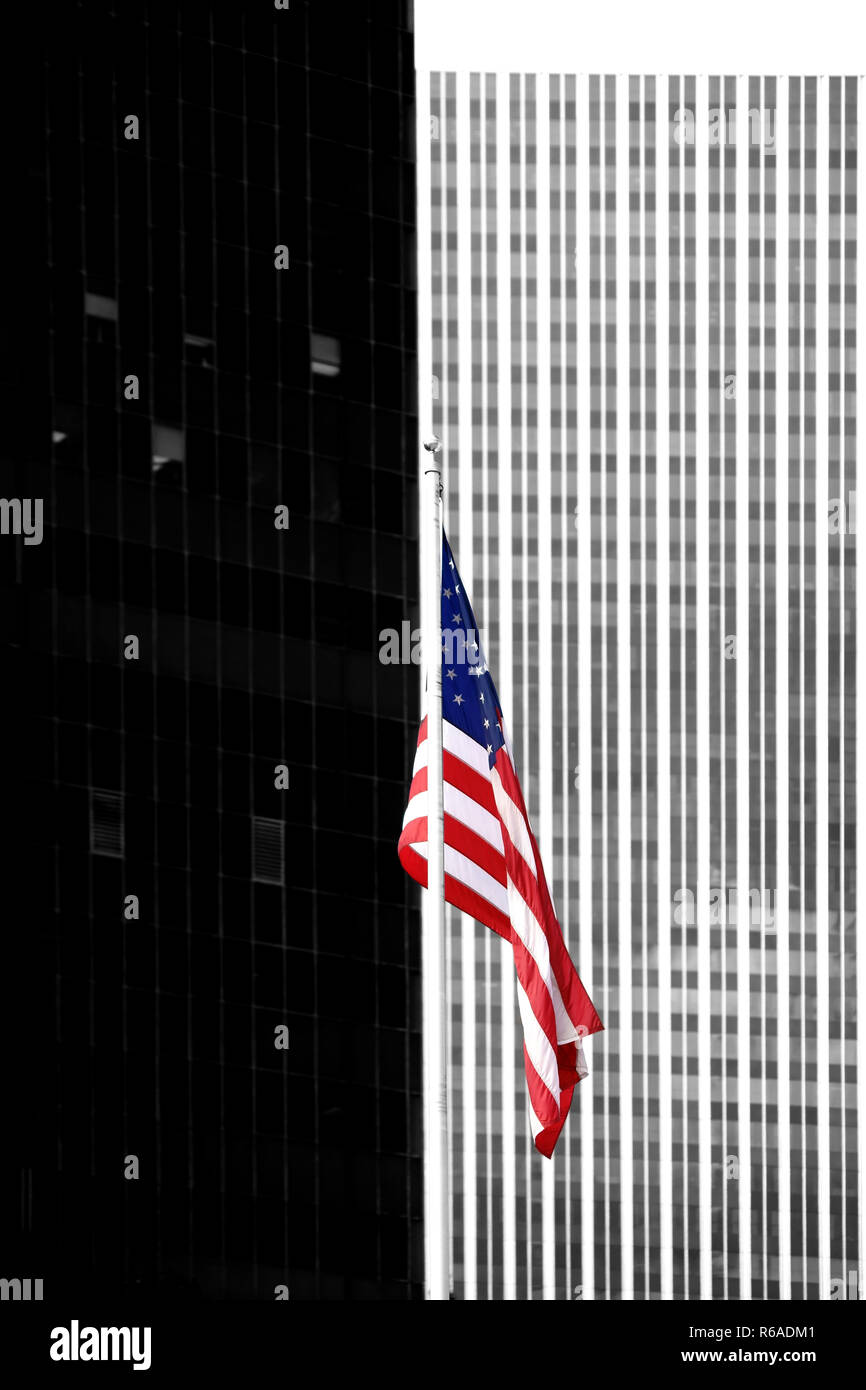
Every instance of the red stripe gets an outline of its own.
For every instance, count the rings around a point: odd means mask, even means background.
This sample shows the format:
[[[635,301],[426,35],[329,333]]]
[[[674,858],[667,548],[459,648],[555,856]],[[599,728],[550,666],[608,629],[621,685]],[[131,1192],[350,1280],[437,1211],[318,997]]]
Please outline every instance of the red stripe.
[[[543,1127],[535,1137],[535,1146],[544,1157],[551,1158],[557,1141],[562,1130],[570,1108],[573,1095],[573,1085],[561,1091],[558,1113],[550,1118],[550,1123],[546,1122],[546,1114],[540,1114],[536,1108],[537,1117],[542,1121]],[[547,1089],[535,1071],[524,1044],[524,1058],[527,1083],[531,1098],[538,1086],[548,1094]]]
[[[542,976],[537,962],[516,931],[514,937],[514,953],[516,970],[533,1012],[556,1055],[558,1045],[555,1005],[547,982]],[[502,827],[506,866],[515,888],[538,921],[547,941],[550,936],[550,924],[541,917],[542,903],[535,880],[522,854],[515,847],[503,822]],[[560,929],[554,917],[551,929],[558,933]],[[517,803],[525,824],[525,809]],[[496,758],[496,767],[499,772],[501,755]]]
[[[503,748],[497,756],[495,765],[504,789],[519,810],[531,842],[537,875],[532,874],[523,857],[513,846],[503,825],[505,855],[509,873],[516,887],[541,926],[547,940],[552,969],[570,1019],[578,1026],[586,1029],[586,1035],[603,1030],[603,1026],[568,953],[562,932],[552,904],[538,847],[531,827],[520,787],[506,752]]]
[[[498,820],[492,785],[474,769],[460,759],[446,751],[443,757],[443,781],[465,795]],[[409,792],[410,799],[415,795],[428,789],[428,768],[426,762],[414,773]]]
[[[445,843],[458,851],[499,883],[502,887],[506,887],[506,861],[501,852],[491,845],[486,840],[453,816],[446,814],[444,818],[445,824],[444,833]]]
[[[492,904],[461,881],[446,873],[445,878],[445,900],[460,910],[466,912],[511,943],[513,936],[510,920]],[[411,822],[401,835],[398,850],[400,861],[407,873],[425,889],[428,884],[428,868],[427,859],[413,848],[410,838],[414,839],[414,843],[426,842],[426,820]],[[423,826],[424,834],[417,834],[413,828]]]
[[[555,1011],[551,994],[542,978],[535,960],[517,933],[513,930],[513,946],[516,972],[530,1003],[532,1011],[555,1053],[558,1047]]]
[[[506,885],[505,863],[503,857],[486,842],[450,816],[446,816],[444,843],[463,855],[478,867],[487,873],[505,889]],[[420,816],[407,823],[401,833],[398,845],[398,852],[428,842],[428,824],[426,816]],[[488,901],[479,893],[475,893],[479,901]],[[427,876],[425,872],[423,882],[426,887]],[[491,904],[492,911],[500,912]]]
[[[474,830],[448,812],[444,818],[444,842],[462,854],[474,864],[488,874],[504,888],[506,887],[506,860],[502,853]],[[427,842],[427,816],[423,815],[414,818],[403,827],[398,845],[403,843],[416,845]],[[416,788],[414,782],[410,799],[419,791],[427,789]]]
[[[526,1078],[533,1110],[541,1123],[546,1127],[555,1125],[559,1121],[560,1115],[560,1106],[558,1100],[554,1097],[545,1083],[538,1074],[530,1058],[525,1042],[523,1047]]]
[[[495,906],[475,892],[461,881],[446,874],[445,879],[445,899],[452,905],[474,917],[509,942],[513,942],[513,931],[509,918],[499,911]]]
[[[489,778],[483,777],[477,770],[446,750],[443,756],[443,780],[451,785],[481,806],[485,810],[498,819],[493,791]]]

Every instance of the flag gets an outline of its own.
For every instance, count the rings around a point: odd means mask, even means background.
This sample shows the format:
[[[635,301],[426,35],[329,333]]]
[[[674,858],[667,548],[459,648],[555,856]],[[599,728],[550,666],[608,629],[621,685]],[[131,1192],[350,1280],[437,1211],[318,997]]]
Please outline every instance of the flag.
[[[445,900],[502,936],[514,950],[532,1133],[538,1152],[550,1158],[565,1121],[576,1083],[588,1074],[580,1039],[604,1028],[568,954],[546,882],[540,855],[529,821],[497,692],[483,655],[473,613],[450,548],[443,533],[442,587],[444,848]],[[397,852],[405,871],[422,886],[427,887],[427,718],[421,724],[407,806]]]

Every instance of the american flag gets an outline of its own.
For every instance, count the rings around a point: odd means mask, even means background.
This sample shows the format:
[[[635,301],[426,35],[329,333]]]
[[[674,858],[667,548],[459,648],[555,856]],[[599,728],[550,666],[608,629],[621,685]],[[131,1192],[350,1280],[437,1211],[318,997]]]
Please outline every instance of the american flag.
[[[506,939],[513,948],[524,1037],[524,1056],[533,1139],[539,1152],[550,1158],[569,1110],[575,1084],[588,1074],[580,1039],[601,1030],[603,1026],[569,956],[547,886],[538,847],[530,825],[497,692],[481,648],[474,617],[447,540],[443,537],[442,587],[443,677],[443,746],[445,899]],[[427,718],[421,724],[408,801],[398,848],[402,866],[420,885],[427,887]]]

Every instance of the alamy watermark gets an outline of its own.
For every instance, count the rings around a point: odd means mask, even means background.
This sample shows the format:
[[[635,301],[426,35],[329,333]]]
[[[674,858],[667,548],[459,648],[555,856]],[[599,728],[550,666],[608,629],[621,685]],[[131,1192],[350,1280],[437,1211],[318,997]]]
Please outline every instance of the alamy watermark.
[[[151,1367],[151,1346],[152,1330],[148,1327],[110,1327],[80,1326],[77,1319],[72,1319],[69,1327],[57,1326],[51,1330],[50,1358],[56,1361],[132,1361],[134,1371],[147,1370]]]
[[[423,660],[421,628],[412,628],[409,620],[403,620],[399,632],[393,628],[382,629],[378,634],[380,645],[378,659],[382,665],[394,664],[399,665],[411,664],[420,665]],[[483,662],[476,631],[459,628],[444,628],[441,633],[443,658],[447,666],[466,665],[480,672],[487,669]]]
[[[707,139],[710,146],[735,145],[738,139],[738,130],[745,126],[745,138],[753,145],[761,145],[765,148],[773,148],[775,144],[775,111],[771,108],[750,108],[739,126],[737,108],[733,107],[726,111],[721,108],[711,108],[707,114]],[[677,108],[671,124],[672,139],[678,146],[695,144],[696,115],[690,108]]]
[[[857,526],[856,503],[856,489],[850,489],[847,496],[828,498],[828,530],[831,535],[836,534],[856,536]]]
[[[741,903],[737,888],[712,887],[707,891],[704,904],[707,910],[709,926],[735,926],[741,923],[763,928],[768,933],[775,932],[775,889],[750,888]],[[678,888],[674,893],[672,903],[674,924],[682,926],[697,926],[696,894],[689,888]]]
[[[23,536],[25,545],[39,545],[43,538],[43,498],[34,499],[0,498],[0,534]]]
[[[837,1277],[830,1280],[830,1286],[829,1297],[830,1301],[862,1301],[864,1294],[864,1284],[860,1279],[857,1270],[849,1269],[846,1278]]]
[[[0,1301],[43,1301],[43,1279],[0,1278]]]

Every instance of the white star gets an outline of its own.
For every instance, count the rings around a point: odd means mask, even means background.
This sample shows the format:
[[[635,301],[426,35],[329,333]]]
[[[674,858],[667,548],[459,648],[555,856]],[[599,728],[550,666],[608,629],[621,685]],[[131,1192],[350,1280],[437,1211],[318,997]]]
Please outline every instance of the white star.
[[[458,594],[462,591],[461,590],[459,584],[455,586],[455,593]]]
[[[454,570],[455,564],[452,558],[449,562],[450,567]]]
[[[458,614],[453,615],[452,621],[457,624],[462,624],[462,617]]]
[[[485,728],[489,728],[490,724],[490,721],[486,718],[483,722]]]
[[[448,669],[446,674],[449,679],[453,679],[457,677],[454,668]]]
[[[442,592],[443,592],[443,596],[447,597],[449,600],[452,596],[452,591],[448,588],[444,588]]]
[[[484,694],[480,692],[479,697],[481,702],[484,703],[485,699]]]
[[[462,705],[463,700],[464,696],[457,694],[454,698],[454,702],[458,704],[458,706]]]
[[[491,754],[493,751],[492,745],[488,744],[487,747],[486,745],[488,754]]]

